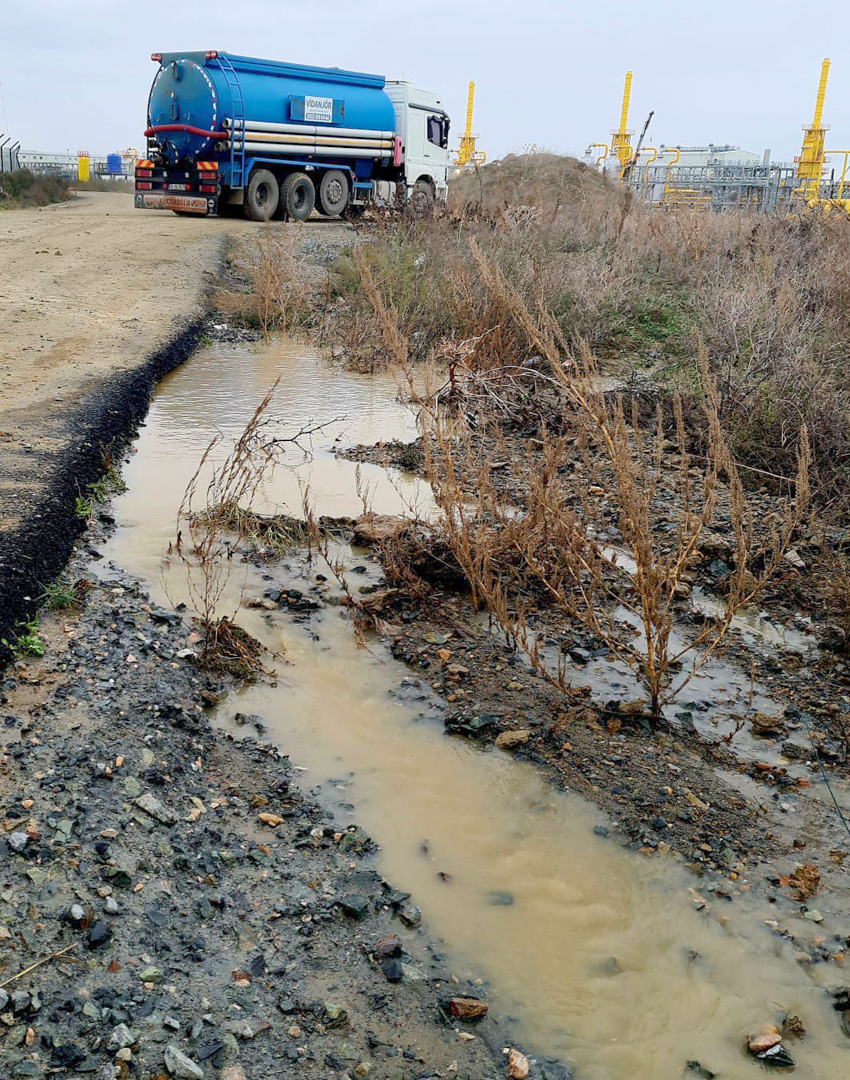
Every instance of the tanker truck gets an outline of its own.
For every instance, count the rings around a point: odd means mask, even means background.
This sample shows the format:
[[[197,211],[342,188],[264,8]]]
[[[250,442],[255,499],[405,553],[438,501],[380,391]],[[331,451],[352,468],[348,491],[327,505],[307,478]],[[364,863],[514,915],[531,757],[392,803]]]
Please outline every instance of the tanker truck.
[[[158,67],[149,96],[146,156],[135,163],[135,207],[204,215],[237,213],[258,221],[276,217],[303,220],[315,209],[325,216],[356,215],[371,203],[390,203],[399,198],[425,204],[445,198],[450,120],[438,97],[407,82],[387,80],[383,76],[245,57],[215,51],[153,54]]]

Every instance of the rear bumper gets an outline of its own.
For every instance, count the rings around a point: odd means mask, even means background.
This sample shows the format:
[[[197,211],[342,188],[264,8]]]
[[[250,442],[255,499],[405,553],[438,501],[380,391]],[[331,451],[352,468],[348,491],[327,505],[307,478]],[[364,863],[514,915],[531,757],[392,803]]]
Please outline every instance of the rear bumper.
[[[215,196],[187,194],[178,194],[161,191],[137,191],[135,193],[135,208],[142,209],[150,209],[173,210],[202,215],[215,214],[217,200]]]
[[[142,209],[158,209],[205,215],[216,214],[221,188],[221,178],[217,161],[199,161],[187,166],[179,166],[163,164],[147,158],[136,161],[135,176],[135,207]]]

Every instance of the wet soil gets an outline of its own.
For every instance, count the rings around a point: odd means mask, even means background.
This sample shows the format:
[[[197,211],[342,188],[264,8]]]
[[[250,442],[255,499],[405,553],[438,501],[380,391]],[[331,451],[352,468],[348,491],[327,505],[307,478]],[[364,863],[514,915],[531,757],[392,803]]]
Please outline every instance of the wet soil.
[[[547,643],[543,649],[566,664],[568,692],[554,691],[473,605],[445,552],[428,550],[435,540],[427,530],[412,528],[405,545],[422,577],[408,595],[396,576],[398,552],[378,543],[377,557],[385,561],[392,584],[400,588],[384,618],[392,624],[392,651],[447,701],[446,729],[486,744],[495,743],[538,764],[555,783],[574,789],[606,810],[632,844],[645,854],[672,853],[725,897],[757,886],[776,908],[805,916],[814,907],[818,929],[800,949],[801,963],[827,961],[843,967],[848,942],[850,837],[832,798],[850,820],[850,778],[846,739],[850,720],[850,700],[842,637],[813,584],[814,568],[823,551],[824,538],[811,533],[794,544],[800,565],[786,565],[752,610],[741,615],[716,657],[652,726],[640,706],[645,694],[634,675],[580,625],[568,625],[542,605],[531,615],[530,629]],[[722,603],[722,559],[729,549],[722,505],[693,576],[691,595],[679,601],[677,635],[685,642]],[[408,444],[391,441],[347,449],[346,457],[422,470],[421,439]],[[527,432],[501,432],[498,453],[534,467]],[[817,866],[821,889],[815,898],[799,890],[795,872],[799,865]],[[522,469],[520,475],[495,473],[504,497],[523,506]],[[609,519],[612,552],[618,540],[616,508],[609,493],[600,488],[601,520]],[[758,519],[768,520],[778,507],[777,497],[764,490],[750,494]],[[630,586],[627,560],[612,556],[611,576],[625,595]],[[599,475],[583,476],[579,459],[564,489],[599,481]],[[846,544],[848,536],[836,528],[827,543]],[[627,612],[619,612],[623,633],[633,633]],[[662,485],[662,498],[674,499],[673,485]]]
[[[374,845],[356,823],[337,824],[305,794],[287,757],[261,736],[259,718],[244,719],[239,741],[210,725],[210,708],[229,687],[195,667],[192,629],[176,612],[152,604],[134,580],[114,570],[89,587],[83,610],[57,613],[43,623],[47,655],[8,672],[0,696],[0,721],[6,734],[0,769],[4,835],[0,845],[0,1073],[12,1077],[115,1075],[263,1077],[294,1075],[399,1078],[445,1075],[473,1078],[494,1076],[498,1037],[490,1020],[466,1023],[446,1015],[443,1005],[454,996],[484,997],[484,987],[454,984],[443,953],[420,929],[413,901],[381,878],[367,859]],[[67,572],[83,577],[92,558],[89,547],[75,554]],[[85,540],[90,544],[109,524],[96,523]]]
[[[262,227],[240,219],[184,219],[168,213],[134,210],[132,194],[84,192],[65,204],[4,214],[0,223],[0,320],[4,329],[0,345],[0,638],[12,638],[17,620],[30,616],[45,585],[59,572],[85,522],[75,514],[76,502],[119,456],[147,407],[152,389],[165,373],[185,360],[202,337],[210,290],[218,284],[228,245],[251,249]],[[314,221],[296,226],[307,251],[348,228],[333,222]],[[10,652],[0,644],[0,663],[7,661]]]

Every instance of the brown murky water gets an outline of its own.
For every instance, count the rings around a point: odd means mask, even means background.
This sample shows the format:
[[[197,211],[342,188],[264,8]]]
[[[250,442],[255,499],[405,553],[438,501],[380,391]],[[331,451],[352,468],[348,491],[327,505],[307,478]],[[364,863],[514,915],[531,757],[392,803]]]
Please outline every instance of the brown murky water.
[[[485,753],[443,734],[439,702],[379,646],[359,651],[338,607],[327,607],[306,627],[278,614],[243,609],[239,621],[273,648],[286,646],[277,686],[248,687],[219,709],[225,726],[236,711],[261,714],[274,738],[343,821],[358,821],[380,844],[379,868],[396,886],[411,891],[433,933],[442,938],[456,974],[487,979],[496,1011],[515,1017],[518,1044],[569,1061],[587,1080],[675,1080],[692,1076],[685,1063],[696,1060],[722,1078],[758,1078],[761,1067],[741,1051],[746,1032],[789,1012],[802,1016],[810,1035],[793,1049],[799,1077],[836,1080],[850,1072],[850,1053],[817,979],[836,978],[834,968],[801,969],[791,956],[792,946],[769,931],[754,900],[741,896],[733,903],[716,900],[699,914],[689,891],[695,881],[671,861],[645,859],[592,832],[603,818],[581,798],[551,790],[533,770],[497,752]],[[119,526],[103,555],[142,578],[159,601],[165,601],[162,557],[185,484],[215,429],[236,436],[276,373],[284,373],[274,410],[293,425],[346,415],[316,438],[312,461],[278,473],[266,494],[296,513],[308,478],[319,514],[359,513],[354,464],[332,457],[333,443],[413,437],[414,417],[397,403],[394,383],[336,372],[291,342],[266,348],[212,346],[164,381],[124,474],[129,490],[115,504]],[[431,506],[428,489],[399,473],[363,466],[375,510],[400,513],[407,503]],[[240,568],[231,581],[230,603],[267,585],[254,568]],[[317,572],[294,561],[273,569],[276,580],[306,589]],[[171,597],[183,595],[179,572],[167,573]],[[353,565],[357,551],[340,552]],[[801,920],[795,931],[815,932]]]

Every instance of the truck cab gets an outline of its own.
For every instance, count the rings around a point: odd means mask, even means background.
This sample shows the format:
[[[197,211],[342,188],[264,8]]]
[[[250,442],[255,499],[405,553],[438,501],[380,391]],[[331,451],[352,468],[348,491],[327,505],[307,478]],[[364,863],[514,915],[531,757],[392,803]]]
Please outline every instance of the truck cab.
[[[387,80],[383,89],[393,104],[396,120],[395,130],[401,140],[402,155],[406,193],[409,198],[417,191],[430,191],[430,199],[444,201],[447,194],[447,176],[449,164],[449,116],[436,94],[419,89],[411,81]]]

